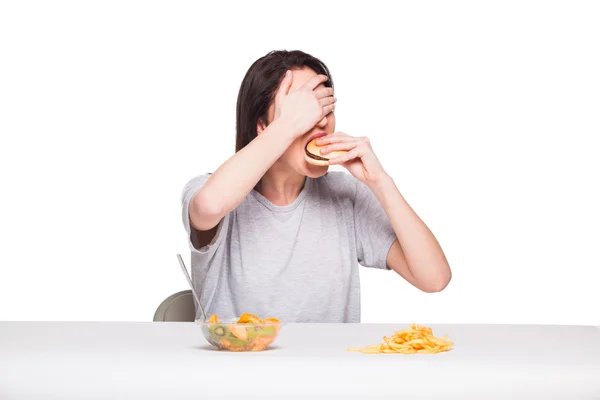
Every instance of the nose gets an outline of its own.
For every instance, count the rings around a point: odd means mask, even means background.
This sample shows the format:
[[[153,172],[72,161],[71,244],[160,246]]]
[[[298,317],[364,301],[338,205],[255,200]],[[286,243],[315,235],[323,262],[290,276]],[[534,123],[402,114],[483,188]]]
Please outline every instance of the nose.
[[[325,128],[327,125],[327,116],[326,116],[316,125],[321,128]]]

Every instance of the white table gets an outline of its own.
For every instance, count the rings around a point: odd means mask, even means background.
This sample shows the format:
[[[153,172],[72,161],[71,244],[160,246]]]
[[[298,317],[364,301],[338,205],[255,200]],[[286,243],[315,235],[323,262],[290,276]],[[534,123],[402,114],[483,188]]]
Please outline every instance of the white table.
[[[273,398],[346,399],[408,398],[513,399],[600,399],[600,331],[597,327],[585,326],[430,325],[436,337],[448,334],[456,344],[451,352],[432,355],[371,355],[347,352],[347,347],[360,347],[381,342],[383,337],[410,324],[327,324],[285,325],[271,350],[254,353],[234,353],[214,351],[206,343],[199,326],[192,323],[136,323],[0,322],[0,399],[231,399],[269,399]]]

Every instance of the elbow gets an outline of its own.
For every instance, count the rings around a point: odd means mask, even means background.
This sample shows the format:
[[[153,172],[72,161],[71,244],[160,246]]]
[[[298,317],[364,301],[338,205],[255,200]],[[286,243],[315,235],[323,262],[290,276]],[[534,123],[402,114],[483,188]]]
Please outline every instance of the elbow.
[[[449,284],[452,278],[451,270],[448,267],[447,270],[443,272],[438,274],[430,279],[419,288],[424,292],[429,293],[437,293],[443,291]]]
[[[189,212],[191,225],[196,229],[200,231],[207,231],[215,227],[222,218],[222,207],[220,202],[210,196],[206,195],[202,189],[193,196]]]

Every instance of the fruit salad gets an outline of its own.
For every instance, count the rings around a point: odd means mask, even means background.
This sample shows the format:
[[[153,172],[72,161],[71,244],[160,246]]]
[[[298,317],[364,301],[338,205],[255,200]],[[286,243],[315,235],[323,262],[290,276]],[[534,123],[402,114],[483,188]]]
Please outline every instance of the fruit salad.
[[[206,339],[215,347],[232,351],[261,351],[274,341],[278,334],[281,326],[280,321],[276,318],[269,318],[261,319],[252,314],[243,313],[237,321],[229,322],[220,322],[217,315],[211,315],[208,321],[203,327]]]

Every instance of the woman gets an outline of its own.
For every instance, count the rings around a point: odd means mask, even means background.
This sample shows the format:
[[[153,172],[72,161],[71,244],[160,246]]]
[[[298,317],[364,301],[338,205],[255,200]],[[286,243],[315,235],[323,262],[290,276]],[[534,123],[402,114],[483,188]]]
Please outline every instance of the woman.
[[[237,152],[212,174],[197,176],[188,183],[182,192],[182,212],[191,250],[192,277],[207,313],[216,314],[221,318],[235,318],[245,312],[263,317],[275,317],[285,322],[360,322],[360,289],[358,265],[394,271],[423,292],[437,292],[446,287],[452,275],[443,252],[433,235],[407,203],[378,160],[367,138],[351,136],[335,130],[335,101],[332,80],[328,69],[320,60],[300,51],[274,51],[256,61],[249,69],[241,85],[237,105]],[[343,149],[343,155],[330,161],[331,165],[342,165],[348,172],[328,172],[328,167],[310,165],[304,158],[306,143],[321,133],[318,145],[325,145],[322,155]]]

